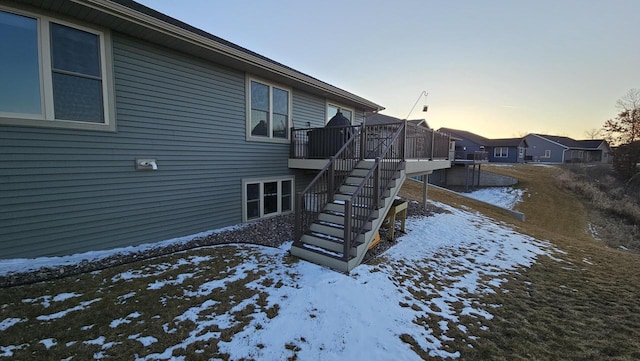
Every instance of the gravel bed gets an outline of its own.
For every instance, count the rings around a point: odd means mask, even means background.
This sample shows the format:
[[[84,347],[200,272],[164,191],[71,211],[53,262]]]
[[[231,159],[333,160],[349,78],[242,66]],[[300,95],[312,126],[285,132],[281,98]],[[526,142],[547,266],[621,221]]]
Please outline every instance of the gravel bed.
[[[137,252],[120,253],[98,260],[85,260],[77,264],[41,268],[30,272],[12,273],[0,277],[0,288],[32,283],[94,271],[190,249],[206,246],[235,243],[247,243],[273,247],[277,247],[293,239],[293,228],[294,218],[293,213],[252,222],[244,225],[238,229],[226,231],[168,246],[152,248]],[[418,202],[410,201],[408,207],[408,217],[417,216],[429,216],[441,211],[436,207],[429,204],[426,210]],[[381,231],[381,242],[365,255],[364,263],[376,257],[395,244],[386,238],[386,232]],[[399,229],[396,233],[396,237],[401,236]]]

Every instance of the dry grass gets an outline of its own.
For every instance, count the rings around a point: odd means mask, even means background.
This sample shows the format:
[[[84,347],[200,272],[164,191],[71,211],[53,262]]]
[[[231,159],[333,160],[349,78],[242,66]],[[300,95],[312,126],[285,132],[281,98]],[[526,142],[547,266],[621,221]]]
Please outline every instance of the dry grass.
[[[483,297],[483,302],[502,305],[494,310],[494,318],[486,322],[487,330],[469,326],[470,332],[481,336],[470,348],[463,348],[462,359],[476,360],[640,360],[640,255],[611,248],[594,239],[588,228],[591,212],[579,198],[557,186],[555,180],[560,173],[557,168],[526,165],[515,167],[488,167],[492,171],[516,177],[520,180],[519,187],[526,190],[525,201],[515,208],[526,214],[527,222],[514,222],[511,218],[475,201],[430,189],[430,198],[446,203],[477,210],[499,221],[514,224],[519,231],[541,240],[547,240],[566,253],[561,261],[542,257],[535,266],[511,277],[504,287],[506,293],[500,292]],[[405,195],[421,191],[418,185],[414,185],[414,190],[405,190]]]
[[[600,240],[615,248],[622,247],[640,252],[640,196],[636,190],[627,187],[610,175],[613,171],[611,165],[585,165],[579,164],[562,168],[556,179],[559,186],[575,194],[586,202],[589,208],[594,210],[591,214],[591,229]]]

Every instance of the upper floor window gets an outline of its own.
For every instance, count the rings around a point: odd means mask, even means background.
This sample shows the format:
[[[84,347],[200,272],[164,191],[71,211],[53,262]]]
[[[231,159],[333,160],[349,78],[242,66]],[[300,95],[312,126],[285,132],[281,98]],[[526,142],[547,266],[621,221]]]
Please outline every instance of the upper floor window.
[[[495,147],[494,150],[494,157],[497,158],[504,158],[508,157],[508,148],[506,147]]]
[[[325,124],[328,123],[331,118],[336,115],[339,110],[343,115],[343,116],[349,120],[352,125],[353,123],[353,119],[354,111],[351,109],[335,104],[331,103],[327,103],[327,108],[326,115]]]
[[[551,158],[551,150],[545,150],[544,158]]]
[[[249,104],[248,119],[248,138],[255,140],[259,139],[268,140],[282,140],[286,141],[289,137],[290,120],[291,118],[290,93],[289,89],[253,79],[249,79],[248,104]]]
[[[0,124],[38,126],[49,126],[69,128],[115,130],[115,123],[112,118],[110,95],[105,53],[107,37],[103,32],[66,23],[42,16],[27,14],[20,14],[0,9],[0,64],[0,113]]]

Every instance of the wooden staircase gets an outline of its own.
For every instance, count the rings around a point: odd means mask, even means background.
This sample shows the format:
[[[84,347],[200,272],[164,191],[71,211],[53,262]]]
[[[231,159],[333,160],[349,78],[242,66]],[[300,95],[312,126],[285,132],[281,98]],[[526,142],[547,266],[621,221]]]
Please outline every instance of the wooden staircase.
[[[290,250],[291,254],[311,262],[323,265],[342,272],[349,272],[360,263],[400,189],[406,177],[403,160],[396,160],[395,168],[387,177],[387,184],[381,188],[379,192],[373,191],[381,178],[370,176],[377,164],[375,160],[365,159],[359,161],[342,182],[336,186],[337,190],[320,211],[317,217],[301,235],[300,239],[293,244]],[[374,204],[371,210],[364,210],[365,204]],[[353,224],[359,224],[358,230],[353,230]],[[359,208],[363,208],[363,212],[359,212]],[[344,241],[349,238],[347,245]],[[348,237],[351,232],[352,236]]]

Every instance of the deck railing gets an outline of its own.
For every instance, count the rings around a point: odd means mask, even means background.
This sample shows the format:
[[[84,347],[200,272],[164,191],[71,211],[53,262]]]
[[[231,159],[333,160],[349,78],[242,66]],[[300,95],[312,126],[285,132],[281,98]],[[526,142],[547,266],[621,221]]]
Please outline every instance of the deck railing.
[[[358,237],[366,232],[366,226],[373,218],[373,214],[379,207],[385,191],[389,188],[391,182],[404,164],[405,136],[406,127],[404,123],[387,127],[386,131],[395,130],[384,135],[384,147],[378,147],[380,153],[376,152],[375,162],[350,198],[345,201],[343,257],[344,261],[349,261],[351,248],[357,241]]]
[[[362,135],[362,125],[341,127],[317,128],[294,128],[291,132],[291,139],[290,158],[295,159],[328,159],[337,152],[347,139],[357,134],[361,134],[356,141],[356,150],[367,159],[375,159],[386,145],[389,140],[388,135],[392,134],[401,123],[389,123],[391,124],[365,125]],[[449,135],[423,127],[407,123],[406,131],[405,154],[405,159],[449,159],[449,147],[450,139]]]
[[[328,163],[317,175],[303,191],[296,193],[294,234],[296,243],[300,242],[302,236],[318,218],[320,213],[328,203],[333,201],[336,192],[360,160],[359,144],[358,139],[360,138],[358,133],[353,133],[336,152],[334,155],[330,156]],[[334,135],[321,134],[329,139],[333,139]],[[292,140],[296,134],[295,128],[292,132]],[[307,134],[308,129],[304,130],[302,133]],[[352,129],[358,129],[356,126]],[[301,149],[292,149],[292,151]]]
[[[406,147],[406,152],[405,157],[408,159],[447,159],[449,156],[449,150],[450,136],[444,133],[441,133],[431,129],[411,124],[407,124]]]

